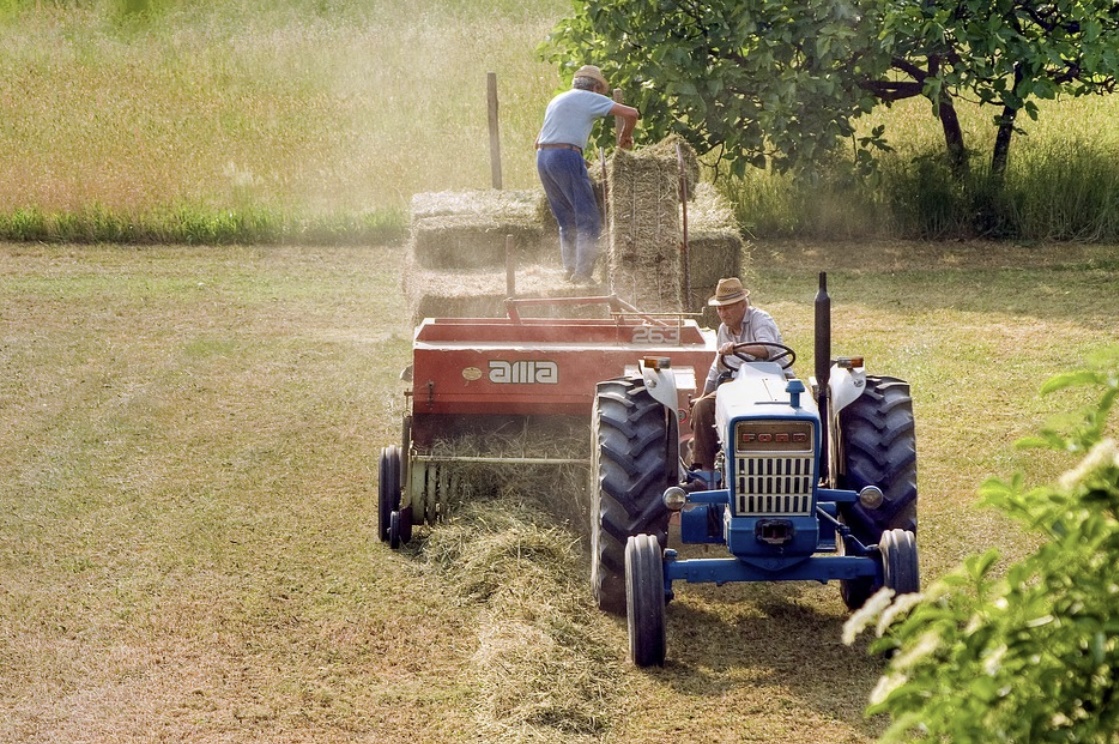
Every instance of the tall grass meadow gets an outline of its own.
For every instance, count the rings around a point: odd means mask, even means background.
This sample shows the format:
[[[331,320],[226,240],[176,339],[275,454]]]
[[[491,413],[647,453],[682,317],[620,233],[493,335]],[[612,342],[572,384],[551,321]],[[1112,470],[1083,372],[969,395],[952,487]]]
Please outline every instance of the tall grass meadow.
[[[485,75],[497,72],[503,187],[536,188],[532,143],[546,102],[565,82],[536,56],[536,47],[569,8],[567,0],[280,0],[269,4],[232,0],[0,0],[0,105],[5,113],[0,141],[0,235],[11,239],[150,242],[311,241],[374,242],[394,240],[406,231],[409,201],[416,192],[490,188],[491,182]],[[1111,123],[1117,108],[1112,97],[1044,102],[1039,122],[1024,121],[1013,146],[1006,189],[993,190],[984,165],[993,131],[991,110],[963,110],[965,133],[974,152],[972,174],[960,185],[941,167],[939,129],[926,104],[912,101],[875,113],[867,124],[884,123],[895,149],[873,181],[851,179],[840,170],[810,187],[762,171],[720,183],[748,236],[955,238],[975,236],[1106,241],[1118,238],[1119,132]]]

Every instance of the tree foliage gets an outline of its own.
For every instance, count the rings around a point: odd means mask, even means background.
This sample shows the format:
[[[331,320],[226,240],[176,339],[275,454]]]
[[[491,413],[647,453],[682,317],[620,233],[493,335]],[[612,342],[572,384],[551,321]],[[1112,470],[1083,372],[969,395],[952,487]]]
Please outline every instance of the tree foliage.
[[[847,142],[854,146],[856,165],[867,167],[875,151],[888,147],[881,127],[856,139],[856,120],[879,105],[917,96],[926,97],[944,132],[946,149],[955,168],[966,166],[966,148],[954,106],[962,97],[995,107],[999,135],[991,165],[1002,172],[1019,110],[1037,116],[1036,99],[1112,90],[1119,67],[1119,9],[1114,0],[943,0],[576,0],[573,15],[559,23],[540,51],[568,73],[586,61],[601,65],[614,85],[625,90],[628,102],[643,110],[643,136],[654,140],[676,131],[703,153],[715,152],[741,174],[748,165],[812,170]]]
[[[1119,393],[1119,347],[1095,369],[1058,376],[1045,385],[1044,393],[1084,384],[1104,389],[1099,402],[1069,435],[1049,429],[1024,443],[1029,446],[1043,444],[1084,456],[1057,484],[1026,489],[1019,475],[1008,482],[992,480],[980,489],[985,503],[1006,513],[1040,536],[1038,549],[996,578],[997,551],[992,550],[969,558],[962,567],[940,579],[902,621],[886,616],[879,624],[880,638],[871,649],[896,651],[873,697],[869,712],[889,712],[895,721],[885,736],[886,741],[1091,742],[1114,744],[1119,730],[1119,619],[1119,478],[1119,443],[1105,436],[1107,417]]]

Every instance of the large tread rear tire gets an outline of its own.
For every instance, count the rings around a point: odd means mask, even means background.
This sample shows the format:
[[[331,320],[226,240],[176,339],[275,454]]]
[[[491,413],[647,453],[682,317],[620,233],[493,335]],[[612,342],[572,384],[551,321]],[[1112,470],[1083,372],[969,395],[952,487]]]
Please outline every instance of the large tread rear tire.
[[[917,528],[917,467],[914,414],[908,383],[892,377],[867,376],[864,393],[839,413],[842,454],[842,469],[837,480],[840,488],[858,491],[869,484],[880,488],[885,496],[881,508],[869,509],[857,502],[842,509],[841,517],[858,539],[866,545],[879,544],[884,533],[890,530],[906,530],[915,533]],[[849,609],[855,610],[862,606],[875,589],[873,580],[863,578],[841,582],[841,596]]]
[[[882,532],[891,529],[917,530],[917,464],[914,413],[908,383],[895,378],[867,376],[865,392],[839,414],[843,451],[843,470],[839,479],[839,487],[857,491],[870,484],[882,490],[885,497],[881,508],[869,509],[856,502],[848,510],[849,523],[860,538],[867,537],[870,543],[876,543]]]
[[[625,552],[628,538],[640,534],[651,534],[662,548],[666,547],[669,514],[662,500],[664,490],[677,479],[677,444],[670,440],[670,426],[663,406],[653,399],[640,378],[604,381],[598,384],[592,416],[591,513],[591,580],[593,593],[600,609],[620,616],[626,611]]]
[[[628,538],[625,554],[625,570],[627,605],[627,625],[631,660],[637,667],[663,666],[666,655],[666,602],[662,548],[655,536],[644,534]]]

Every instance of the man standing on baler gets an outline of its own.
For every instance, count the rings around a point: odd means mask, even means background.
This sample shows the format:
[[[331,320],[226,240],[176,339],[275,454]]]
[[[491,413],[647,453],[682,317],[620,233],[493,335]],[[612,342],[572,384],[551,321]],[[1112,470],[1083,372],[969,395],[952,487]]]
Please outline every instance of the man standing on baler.
[[[554,97],[546,109],[543,125],[535,143],[537,154],[537,169],[552,213],[558,223],[561,246],[561,256],[567,280],[577,284],[593,284],[592,272],[599,253],[598,240],[601,229],[601,219],[592,184],[583,155],[593,125],[597,119],[612,115],[622,117],[623,123],[617,144],[625,150],[633,147],[632,133],[640,114],[637,109],[618,103],[606,96],[609,87],[600,69],[592,65],[585,65],[576,71],[571,89]]]

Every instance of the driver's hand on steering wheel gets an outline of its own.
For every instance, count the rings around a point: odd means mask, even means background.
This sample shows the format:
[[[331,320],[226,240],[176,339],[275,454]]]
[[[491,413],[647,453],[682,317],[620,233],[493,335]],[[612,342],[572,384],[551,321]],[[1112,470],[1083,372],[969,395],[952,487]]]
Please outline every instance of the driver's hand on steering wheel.
[[[718,349],[718,353],[723,357],[730,356],[735,356],[744,361],[756,361],[758,357],[747,352],[743,349],[736,352],[734,347],[742,345],[734,342],[729,342],[724,344]]]

